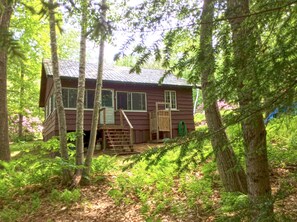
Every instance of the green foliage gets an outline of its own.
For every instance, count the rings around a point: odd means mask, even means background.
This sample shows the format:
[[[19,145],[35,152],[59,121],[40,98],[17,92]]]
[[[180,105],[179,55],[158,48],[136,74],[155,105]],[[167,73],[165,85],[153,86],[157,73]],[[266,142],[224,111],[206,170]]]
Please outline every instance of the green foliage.
[[[50,200],[56,202],[61,202],[68,205],[79,201],[81,197],[81,193],[79,189],[75,189],[70,191],[71,190],[66,189],[62,191],[61,191],[54,189],[51,192],[50,196]]]
[[[221,207],[220,209],[221,213],[217,219],[217,221],[232,221],[236,222],[248,220],[248,210],[250,206],[248,196],[240,193],[226,193],[226,192],[221,194]]]
[[[59,141],[58,137],[54,136],[56,137],[52,137],[50,140],[46,141],[43,145],[43,147],[46,151],[53,152],[58,152],[59,150]]]
[[[199,207],[200,208],[204,210],[205,210],[211,207],[213,203],[211,202],[212,188],[211,190],[212,182],[212,181],[210,177],[205,177],[197,178],[197,175],[193,175],[189,174],[181,178],[181,186],[180,190],[186,194],[187,206],[191,208]]]
[[[118,169],[117,168],[117,157],[115,156],[101,155],[93,159],[92,162],[92,171],[96,174],[103,174],[112,170]]]
[[[295,164],[297,157],[297,139],[296,141],[297,129],[296,127],[297,123],[297,116],[284,115],[282,118],[272,119],[274,120],[270,121],[267,127],[268,152],[271,162],[271,163],[279,166],[283,166],[286,164]]]
[[[4,208],[0,208],[0,221],[15,221],[20,217],[25,214],[27,215],[36,211],[40,205],[40,196],[39,192],[54,189],[60,181],[62,177],[61,173],[63,168],[73,168],[77,166],[71,161],[66,163],[58,156],[54,157],[50,154],[58,149],[58,141],[55,139],[45,143],[40,141],[40,142],[29,143],[25,142],[15,143],[11,146],[12,150],[12,155],[16,154],[10,163],[0,162],[1,169],[0,170],[0,200],[5,206]],[[69,204],[78,201],[80,197],[80,191],[78,190],[69,191],[65,190],[57,195],[52,194],[56,199],[54,200]],[[28,195],[30,195],[30,199],[25,202],[14,200]]]
[[[97,181],[108,173],[116,174],[115,181],[111,183],[109,194],[118,205],[136,203],[140,204],[140,212],[147,221],[161,221],[160,214],[170,214],[178,218],[184,218],[190,212],[195,212],[200,215],[212,214],[217,221],[236,221],[249,220],[251,209],[246,195],[221,192],[221,185],[215,163],[211,158],[211,148],[207,138],[203,144],[198,144],[192,141],[187,143],[188,148],[184,151],[182,146],[169,149],[160,156],[159,152],[164,148],[153,149],[150,157],[139,161],[128,171],[120,172],[123,158],[102,155],[93,159],[92,166],[93,176]],[[47,203],[55,205],[59,203],[69,205],[80,201],[83,195],[79,189],[73,190],[63,189],[59,186],[61,169],[65,167],[75,169],[74,158],[65,164],[59,157],[50,155],[50,153],[59,151],[59,140],[55,138],[45,143],[40,141],[32,143],[26,142],[15,143],[11,146],[13,157],[12,163],[0,163],[5,168],[0,171],[0,202],[4,207],[0,209],[0,221],[16,221],[24,215],[28,215],[37,211],[42,203],[41,195],[47,194],[46,199]],[[296,148],[294,140],[296,133],[296,116],[284,116],[270,122],[267,128],[269,158],[273,166],[284,167],[288,164],[296,162]],[[294,192],[294,185],[297,178],[292,174],[288,174],[288,178],[278,181],[280,188],[275,194],[273,200],[277,206],[282,206],[282,201]],[[241,156],[242,145],[240,124],[228,128],[228,133],[237,153]],[[280,212],[275,215],[279,221],[293,221],[291,216]],[[205,136],[207,131],[198,129],[198,136]],[[70,143],[75,141],[75,133],[68,136]],[[268,207],[271,202],[263,201],[262,208]],[[183,166],[188,162],[186,169],[181,171],[179,166]],[[14,201],[20,199],[26,195],[25,201]],[[170,142],[165,145],[170,146]]]
[[[7,205],[2,209],[0,209],[0,221],[11,222],[17,221],[23,215],[28,215],[37,211],[40,207],[40,199],[38,195],[33,194],[29,197],[31,198],[25,202],[21,202],[17,203],[18,202],[13,202]]]
[[[12,154],[16,153],[16,158],[9,163],[3,162],[0,163],[4,168],[0,171],[0,198],[6,199],[10,199],[12,193],[21,194],[23,193],[22,187],[24,187],[38,184],[42,184],[46,186],[50,186],[53,178],[61,176],[62,169],[65,168],[75,169],[76,167],[74,159],[70,159],[69,162],[65,162],[58,156],[54,156],[51,154],[57,152],[59,144],[58,140],[55,138],[47,142],[43,142],[27,143],[26,142],[16,143],[12,145]]]
[[[60,144],[59,137],[57,136],[55,136],[53,137],[44,143],[42,144],[42,148],[46,150],[46,151],[53,152],[59,152],[60,150]],[[71,153],[70,151],[72,157],[74,155],[75,145],[76,137],[76,133],[74,132],[70,132],[68,133],[67,134],[67,142],[68,140],[67,147],[74,152]]]
[[[143,214],[147,221],[157,221],[161,213],[169,211],[178,216],[182,216],[189,209],[196,207],[197,200],[200,200],[203,204],[203,209],[205,210],[212,206],[212,202],[208,200],[212,194],[211,185],[213,181],[211,176],[214,169],[213,164],[208,164],[212,166],[207,170],[205,170],[205,177],[201,175],[198,178],[195,168],[186,173],[182,173],[178,170],[179,167],[175,160],[179,157],[179,152],[174,151],[166,152],[166,155],[162,156],[159,161],[147,168],[149,161],[141,161],[132,167],[129,172],[126,172],[118,176],[115,183],[109,193],[109,194],[118,204],[123,202],[128,204],[136,200],[141,203],[141,213]]]

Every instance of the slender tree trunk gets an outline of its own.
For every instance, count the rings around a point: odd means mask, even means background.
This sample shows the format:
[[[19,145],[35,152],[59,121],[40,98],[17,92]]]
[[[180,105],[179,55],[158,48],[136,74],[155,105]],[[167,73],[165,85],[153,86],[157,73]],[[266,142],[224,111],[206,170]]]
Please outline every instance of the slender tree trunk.
[[[221,180],[226,191],[247,193],[247,185],[245,172],[236,159],[236,156],[230,144],[227,136],[225,130],[222,131],[223,125],[220,113],[216,101],[212,98],[214,93],[214,87],[215,75],[214,77],[215,66],[214,55],[212,43],[213,31],[213,26],[214,6],[215,0],[204,0],[202,15],[201,31],[200,36],[200,48],[199,59],[201,63],[201,74],[202,94],[205,106],[205,112],[207,124],[210,132],[214,134],[211,139],[212,146],[214,150],[219,173]]]
[[[245,146],[247,175],[248,192],[251,203],[253,221],[257,221],[273,219],[273,207],[271,199],[271,189],[269,177],[266,138],[266,131],[264,126],[262,113],[258,112],[248,116],[242,123],[242,127]],[[251,65],[257,49],[256,44],[257,39],[253,33],[253,28],[248,24],[244,24],[246,17],[242,16],[249,14],[249,0],[228,0],[228,15],[231,26],[234,52],[234,66],[238,81],[238,95],[240,107],[242,111],[242,114],[247,113],[254,106],[260,103],[260,97],[253,93],[253,87],[257,84],[253,74],[249,68]]]
[[[102,84],[102,83],[104,56],[104,44],[105,34],[101,33],[99,49],[98,70],[96,84],[96,88],[94,102],[94,106],[92,118],[91,131],[89,144],[86,158],[85,162],[85,166],[83,174],[84,179],[88,180],[90,173],[93,155],[94,152],[96,139],[98,122],[99,118],[99,111],[101,107]],[[102,0],[103,12],[102,10],[101,20],[105,22],[106,14],[106,0]]]
[[[7,99],[7,51],[8,53],[7,44],[8,44],[6,40],[9,29],[11,16],[13,10],[11,5],[5,0],[1,0],[1,3],[4,9],[0,13],[0,39],[1,37],[0,44],[0,160],[6,161],[10,161],[9,135],[8,132],[8,120]]]
[[[75,177],[73,182],[73,186],[77,186],[79,183],[81,178],[84,156],[84,139],[83,141],[84,133],[84,104],[85,84],[85,80],[86,58],[86,51],[87,19],[87,8],[88,0],[82,0],[81,3],[82,12],[81,19],[81,29],[80,52],[80,63],[79,72],[78,87],[77,100],[76,123],[76,164],[79,168],[76,170]]]
[[[21,77],[20,81],[21,81],[19,103],[19,121],[18,126],[19,124],[18,131],[18,138],[22,140],[23,136],[23,103],[24,87],[24,68],[22,63],[21,68]]]
[[[69,158],[68,156],[67,141],[67,132],[65,112],[63,103],[62,94],[62,87],[59,72],[59,64],[57,50],[56,32],[55,25],[56,21],[55,18],[55,14],[53,6],[53,0],[49,0],[50,7],[49,9],[50,35],[50,39],[52,63],[53,75],[55,95],[56,97],[56,103],[58,118],[59,129],[60,147],[61,156],[63,160],[67,162]],[[70,172],[68,169],[63,169],[63,180],[64,184],[69,182],[71,177]]]
[[[21,110],[18,115],[19,117],[19,119],[18,126],[19,124],[18,129],[18,137],[21,141],[23,138],[23,113],[22,115]]]

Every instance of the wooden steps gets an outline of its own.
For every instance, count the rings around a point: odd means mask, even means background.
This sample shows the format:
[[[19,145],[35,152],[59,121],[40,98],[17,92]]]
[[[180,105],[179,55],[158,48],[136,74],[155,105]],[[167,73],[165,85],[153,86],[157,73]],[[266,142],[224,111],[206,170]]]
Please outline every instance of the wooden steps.
[[[116,127],[111,127],[103,129],[103,132],[106,144],[106,147],[103,152],[105,153],[112,154],[120,155],[123,154],[130,154],[135,153],[133,149],[133,143],[131,143],[130,135],[130,131],[131,130],[122,128]]]

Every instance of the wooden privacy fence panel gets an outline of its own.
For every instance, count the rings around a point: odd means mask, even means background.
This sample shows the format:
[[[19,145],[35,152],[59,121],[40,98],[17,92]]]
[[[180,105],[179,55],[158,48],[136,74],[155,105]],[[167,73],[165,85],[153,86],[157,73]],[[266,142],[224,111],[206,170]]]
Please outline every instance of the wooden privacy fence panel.
[[[154,133],[156,133],[156,141],[159,142],[159,133],[162,132],[169,132],[170,134],[170,138],[172,138],[172,126],[171,115],[171,111],[170,107],[168,110],[159,110],[158,107],[160,105],[164,105],[167,103],[161,102],[157,102],[156,105],[156,110],[149,113],[150,129],[150,140],[152,141],[153,136],[151,135]]]
[[[170,131],[170,122],[171,124],[170,118],[170,114],[168,110],[159,110],[158,113],[158,119],[159,127],[159,131]]]

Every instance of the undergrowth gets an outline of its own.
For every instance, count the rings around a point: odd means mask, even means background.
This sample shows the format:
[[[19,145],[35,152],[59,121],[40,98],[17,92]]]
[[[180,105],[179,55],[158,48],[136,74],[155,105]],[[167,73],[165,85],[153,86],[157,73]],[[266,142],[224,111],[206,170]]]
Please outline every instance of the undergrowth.
[[[267,127],[268,154],[270,159],[270,163],[276,166],[283,166],[291,164],[297,164],[297,116],[291,116],[285,115],[282,118],[272,119],[269,123]]]
[[[140,211],[146,221],[161,221],[165,214],[183,220],[193,220],[210,216],[216,221],[249,221],[249,203],[246,195],[239,193],[229,193],[223,192],[215,162],[211,152],[210,142],[207,140],[200,144],[193,142],[188,144],[186,156],[182,147],[177,147],[159,156],[157,150],[152,152],[150,158],[143,159],[127,170],[122,172],[123,158],[102,155],[93,159],[92,166],[92,177],[93,185],[98,184],[98,180],[110,183],[109,194],[118,205],[140,204]],[[53,205],[60,204],[68,206],[83,201],[83,195],[80,188],[70,190],[60,185],[61,171],[65,166],[71,169],[75,169],[75,152],[73,148],[73,141],[69,144],[70,152],[70,160],[66,164],[59,156],[59,145],[56,137],[45,143],[40,141],[14,143],[11,148],[13,158],[10,163],[1,162],[3,169],[0,170],[0,221],[17,221],[25,215],[35,214],[42,205],[43,201]],[[288,167],[297,165],[297,116],[285,116],[281,118],[272,120],[266,127],[267,131],[267,140],[269,161],[272,168],[286,169]],[[282,206],[282,201],[295,191],[294,186],[297,182],[296,170],[277,181],[279,186],[273,197],[276,206]],[[244,152],[240,126],[236,125],[228,128],[227,132],[236,154],[244,166]],[[275,218],[279,221],[293,221],[294,217],[290,214],[285,214],[281,207],[277,207]],[[106,175],[113,175],[114,180],[105,180]],[[181,156],[183,160],[178,160]],[[189,160],[195,158],[193,162]]]
[[[118,176],[109,193],[118,204],[123,203],[129,204],[137,202],[141,204],[141,212],[147,221],[161,221],[161,215],[170,214],[180,218],[185,218],[191,212],[199,218],[199,215],[211,215],[217,221],[249,221],[251,216],[251,207],[247,195],[240,193],[228,193],[224,192],[220,183],[214,160],[210,158],[206,161],[201,163],[197,166],[191,168],[184,172],[180,172],[176,160],[179,155],[180,149],[176,148],[175,150],[168,152],[158,161],[153,161],[154,165],[151,165],[152,161],[144,158],[139,162],[129,171]],[[284,166],[292,164],[296,166],[297,154],[297,141],[296,137],[297,125],[297,117],[286,117],[271,121],[267,127],[267,138],[268,154],[271,166]],[[240,125],[234,125],[227,130],[233,148],[241,164],[244,166],[244,150]],[[294,190],[288,185],[292,179],[296,182],[297,177],[290,173],[288,177],[279,182],[279,186],[277,192],[273,194],[272,202],[280,202],[291,194]],[[275,218],[279,221],[293,221],[294,217],[285,214],[277,208]],[[204,144],[205,150],[209,150],[209,142]],[[264,202],[263,207],[268,203]]]
[[[0,221],[16,221],[24,215],[29,215],[35,212],[40,208],[42,200],[45,196],[52,204],[60,203],[70,205],[81,200],[81,194],[79,189],[69,190],[61,185],[61,173],[63,168],[75,169],[75,151],[72,149],[69,150],[70,156],[69,162],[66,162],[61,159],[59,153],[59,140],[55,137],[46,142],[39,141],[31,142],[22,142],[11,144],[12,157],[12,161],[8,163],[4,162],[0,162],[1,169],[0,170]],[[104,156],[99,156],[98,158],[94,157],[92,164],[93,177],[91,178],[95,181],[102,177],[102,175],[115,168],[116,157]],[[68,138],[70,142],[68,145],[69,149],[73,147],[73,135],[69,134]]]
[[[211,210],[214,204],[211,200],[211,197],[213,193],[212,186],[217,178],[215,175],[215,166],[211,158],[200,170],[196,167],[192,167],[192,170],[185,172],[180,172],[176,160],[179,156],[179,149],[177,149],[169,152],[160,159],[156,164],[149,167],[147,161],[138,162],[132,169],[119,175],[116,180],[112,185],[112,189],[109,191],[109,195],[114,199],[117,204],[124,203],[129,204],[134,202],[138,202],[142,205],[140,211],[147,221],[156,221],[161,220],[160,215],[163,214],[170,214],[181,218],[185,216],[189,210],[196,210],[200,212]]]

